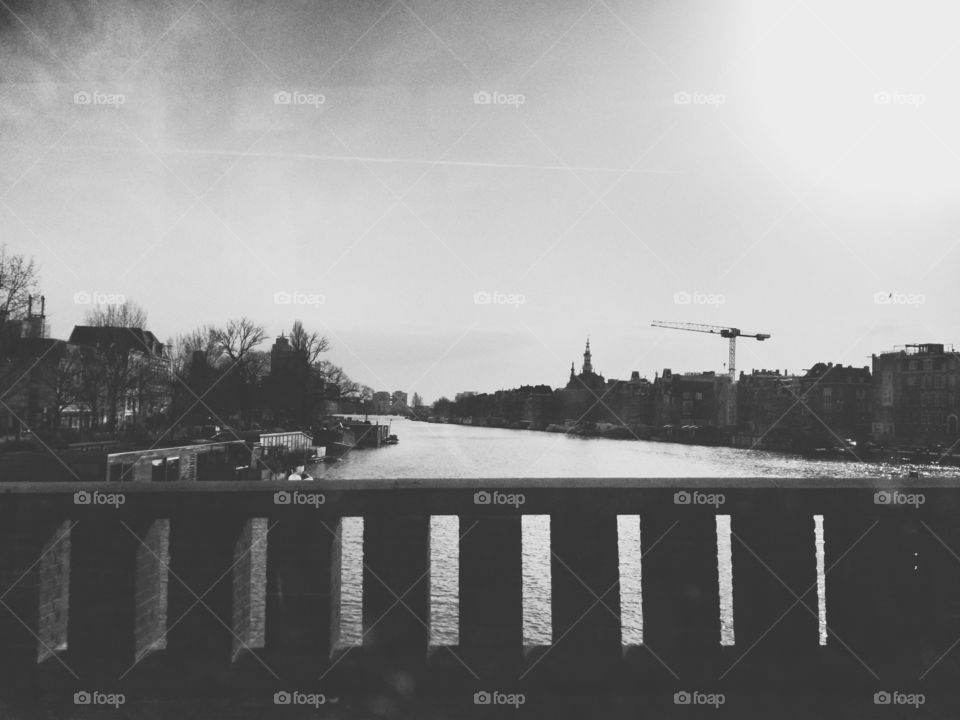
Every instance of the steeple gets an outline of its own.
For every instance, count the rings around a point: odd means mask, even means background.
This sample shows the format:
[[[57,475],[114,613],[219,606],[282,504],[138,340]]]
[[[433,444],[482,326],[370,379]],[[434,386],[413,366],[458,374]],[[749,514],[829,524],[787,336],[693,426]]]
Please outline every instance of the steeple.
[[[591,352],[590,348],[589,337],[587,337],[585,351],[583,355],[583,373],[588,375],[592,373]]]
[[[571,362],[570,375],[571,379],[575,378],[575,373],[574,362]]]

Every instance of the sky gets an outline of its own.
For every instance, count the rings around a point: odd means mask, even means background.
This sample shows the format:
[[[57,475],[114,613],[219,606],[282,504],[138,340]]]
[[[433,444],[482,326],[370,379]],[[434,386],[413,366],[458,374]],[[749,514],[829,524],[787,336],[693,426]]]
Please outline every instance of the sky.
[[[490,391],[532,383],[563,385],[589,334],[595,367],[608,377],[725,369],[728,345],[721,337],[650,327],[652,320],[705,323],[771,334],[770,341],[740,340],[736,369],[773,368],[798,372],[820,361],[867,366],[871,354],[914,342],[959,342],[960,101],[955,82],[960,65],[956,2],[708,0],[530,0],[520,3],[400,0],[342,2],[189,0],[0,2],[0,241],[39,262],[51,335],[65,338],[94,303],[130,299],[147,309],[150,328],[162,341],[200,325],[248,315],[277,335],[299,319],[331,340],[327,358],[373,389],[416,391],[429,400],[465,390]]]

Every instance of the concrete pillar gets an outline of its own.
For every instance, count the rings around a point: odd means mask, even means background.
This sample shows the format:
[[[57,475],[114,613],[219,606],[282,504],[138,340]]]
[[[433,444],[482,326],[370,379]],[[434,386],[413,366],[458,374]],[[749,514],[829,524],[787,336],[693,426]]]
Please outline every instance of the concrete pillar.
[[[824,520],[828,641],[831,656],[842,667],[860,669],[859,675],[875,682],[873,677],[863,668],[864,664],[887,683],[901,677],[914,684],[922,671],[917,652],[917,625],[925,613],[918,570],[920,552],[927,546],[924,556],[928,556],[929,546],[919,519],[910,509],[871,507],[864,512],[826,513]]]
[[[267,565],[267,554],[268,548],[267,533],[268,523],[267,518],[250,518],[244,522],[234,546],[232,615],[232,659],[236,661],[247,654],[264,648],[265,643]]]
[[[33,518],[22,512],[20,503],[8,500],[0,504],[0,603],[0,687],[12,689],[23,686],[31,677],[35,664],[45,656],[39,652],[36,634],[38,629],[40,576],[37,563],[44,546],[52,537],[63,535],[65,528],[56,522],[35,523]],[[58,593],[48,592],[46,602],[47,606]]]
[[[38,582],[37,649],[37,662],[41,663],[49,659],[56,653],[66,650],[68,646],[68,625],[70,605],[70,571],[73,522],[66,520],[57,526],[48,534],[40,550],[39,560],[37,564]]]
[[[641,515],[642,580],[644,631],[644,643],[650,649],[634,653],[647,671],[650,681],[673,682],[671,671],[688,683],[700,678],[704,683],[714,679],[720,647],[720,618],[716,516],[713,512],[685,506],[677,512],[648,512]]]
[[[553,640],[551,652],[543,659],[544,668],[533,668],[527,676],[536,684],[546,677],[537,671],[549,670],[555,685],[566,688],[576,687],[586,692],[601,691],[618,680],[622,657],[619,580],[617,516],[611,513],[568,510],[551,516],[551,555]]]
[[[69,631],[68,663],[79,673],[82,667],[82,679],[97,686],[110,687],[134,662],[136,560],[138,540],[121,520],[106,516],[102,513],[90,514],[79,519],[71,531],[70,550]]]
[[[404,695],[420,691],[429,642],[429,560],[430,516],[400,516],[376,515],[364,517],[363,626],[364,630],[363,651],[368,683],[378,688],[390,688]]]
[[[236,542],[242,531],[245,520],[226,516],[214,517],[211,512],[193,511],[175,512],[171,518],[169,600],[167,659],[172,676],[186,688],[210,688],[229,667],[234,639],[230,631],[233,620],[232,604],[234,590],[232,568],[235,562]]]
[[[520,515],[506,517],[460,516],[460,648],[459,653],[466,664],[485,680],[506,682],[517,677],[523,653],[522,542]]]
[[[960,674],[960,653],[956,647],[950,648],[960,635],[960,521],[960,500],[955,493],[947,491],[927,491],[924,503],[917,516],[924,523],[918,531],[916,564],[917,598],[922,601],[915,627],[917,639],[918,663],[917,673],[924,675],[924,686],[936,685],[952,691]]]
[[[816,551],[813,512],[772,488],[767,495],[752,494],[747,500],[727,502],[731,517],[734,616],[737,664],[728,673],[730,682],[763,683],[779,681],[797,686],[804,683],[804,674],[814,672],[819,646],[816,581]]]
[[[137,529],[139,540],[135,555],[134,628],[134,661],[141,662],[152,654],[167,648],[169,567],[170,559],[170,519],[155,519]]]
[[[270,665],[285,678],[295,675],[316,677],[330,656],[332,550],[339,522],[321,520],[310,515],[285,513],[270,519],[271,526],[267,548],[266,645]]]

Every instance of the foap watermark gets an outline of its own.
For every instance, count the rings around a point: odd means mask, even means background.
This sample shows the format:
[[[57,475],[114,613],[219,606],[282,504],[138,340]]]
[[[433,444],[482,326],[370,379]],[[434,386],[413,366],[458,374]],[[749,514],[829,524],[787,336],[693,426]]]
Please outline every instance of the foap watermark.
[[[887,106],[896,105],[912,106],[918,108],[926,103],[926,95],[918,93],[905,93],[882,90],[877,92],[873,96],[873,100],[874,104]]]
[[[474,304],[479,305],[490,305],[513,306],[516,310],[527,301],[525,295],[517,293],[507,293],[496,291],[491,292],[482,290],[474,293],[473,296]]]
[[[321,493],[307,493],[299,491],[277,491],[272,498],[275,505],[299,506],[310,506],[316,509],[326,502],[325,495]]]
[[[74,694],[73,699],[74,705],[89,705],[112,706],[116,709],[125,704],[126,700],[124,693],[107,693],[95,690],[93,691],[79,691]]]
[[[922,693],[907,693],[895,690],[893,691],[879,691],[874,694],[873,701],[875,705],[907,705],[912,706],[917,709],[926,702],[926,696]]]
[[[106,493],[99,491],[84,491],[74,492],[73,501],[75,505],[96,506],[111,506],[116,509],[125,504],[125,495],[122,493]]]
[[[924,294],[920,293],[906,293],[895,291],[891,292],[885,291],[878,291],[873,294],[874,305],[894,305],[911,306],[917,309],[926,302],[926,298]]]
[[[313,306],[318,308],[326,302],[326,298],[323,294],[315,293],[291,292],[287,291],[278,291],[274,293],[274,304],[279,305],[294,305]]]
[[[879,491],[874,494],[873,498],[874,504],[878,505],[893,506],[913,506],[915,509],[924,504],[926,500],[924,493],[905,493],[894,489],[889,491]]]
[[[293,690],[295,691],[279,691],[274,694],[273,701],[275,705],[284,705],[311,706],[316,708],[326,703],[326,696],[321,693],[309,693]]]
[[[78,305],[123,305],[126,301],[125,295],[120,293],[105,293],[97,291],[79,291],[74,294],[73,299],[74,303]]]
[[[73,99],[74,104],[79,105],[92,105],[113,107],[117,109],[126,102],[126,96],[121,93],[109,93],[98,91],[79,91],[74,94]]]
[[[712,706],[716,709],[725,703],[725,695],[722,693],[708,693],[696,691],[679,691],[674,694],[673,701],[675,705],[701,705]]]
[[[679,91],[673,94],[674,105],[701,105],[717,107],[718,108],[726,103],[726,95],[718,93],[708,93],[697,91]]]
[[[673,294],[673,300],[676,305],[704,305],[713,306],[718,308],[726,302],[724,294],[711,294],[694,291],[693,293],[685,291],[679,291]]]
[[[518,109],[521,105],[525,104],[526,99],[524,94],[518,93],[506,93],[498,91],[490,91],[480,90],[473,93],[473,101],[475,105],[501,105],[512,106]]]
[[[525,503],[526,499],[524,494],[520,493],[506,493],[494,490],[495,491],[480,491],[474,494],[473,501],[475,505],[509,505],[518,508]]]
[[[281,90],[274,93],[273,98],[274,105],[293,105],[308,106],[318,110],[326,101],[326,96],[322,93],[309,93],[298,91],[289,91]]]
[[[721,493],[706,493],[698,491],[679,491],[673,495],[673,501],[675,505],[711,505],[717,508],[725,503],[725,495]]]
[[[495,705],[502,706],[509,705],[518,708],[525,703],[526,699],[524,693],[506,693],[494,690],[492,691],[478,691],[473,696],[473,701],[475,705]]]

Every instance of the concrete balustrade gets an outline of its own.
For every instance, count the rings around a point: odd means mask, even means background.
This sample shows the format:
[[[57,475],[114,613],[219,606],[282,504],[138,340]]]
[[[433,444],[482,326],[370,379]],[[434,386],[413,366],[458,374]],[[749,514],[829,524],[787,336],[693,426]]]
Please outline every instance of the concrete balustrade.
[[[881,481],[761,480],[689,481],[662,480],[352,481],[306,484],[169,483],[88,486],[90,492],[125,494],[122,504],[75,504],[76,483],[9,483],[0,487],[0,684],[5,694],[94,686],[140,693],[266,698],[282,688],[387,699],[397,707],[436,698],[470,700],[477,691],[493,688],[547,698],[619,697],[673,711],[672,693],[685,688],[727,693],[732,707],[753,697],[851,695],[857,702],[884,687],[940,694],[952,703],[960,667],[950,648],[960,635],[960,483],[915,478],[898,489],[926,498],[922,505],[876,503]],[[522,514],[550,515],[552,645],[533,649],[523,647]],[[430,647],[430,517],[459,516],[459,646]],[[639,516],[645,647],[624,647],[621,638],[617,515]],[[338,650],[341,593],[342,517],[363,516],[363,641],[359,647]],[[721,648],[716,518],[731,516],[735,643]],[[828,641],[819,643],[814,515],[824,516]],[[520,504],[477,503],[473,493],[493,485],[503,493],[524,494]],[[724,495],[722,503],[677,501],[674,494],[685,490]],[[324,494],[322,499],[277,502],[277,490]]]

